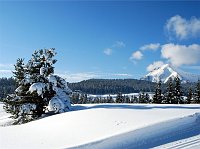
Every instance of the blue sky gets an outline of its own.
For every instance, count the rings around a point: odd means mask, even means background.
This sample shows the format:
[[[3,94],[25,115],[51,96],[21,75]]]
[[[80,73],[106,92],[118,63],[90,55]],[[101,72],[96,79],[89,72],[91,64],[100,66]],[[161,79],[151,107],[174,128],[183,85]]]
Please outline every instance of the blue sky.
[[[56,48],[58,61],[55,66],[55,72],[65,77],[71,82],[92,78],[139,78],[146,74],[153,69],[165,63],[169,63],[186,71],[199,74],[200,66],[200,2],[143,2],[119,1],[115,2],[111,1],[81,2],[57,1],[17,2],[6,2],[0,1],[0,77],[7,77],[12,76],[13,65],[17,58],[25,58],[25,60],[29,60],[34,50],[44,48]]]

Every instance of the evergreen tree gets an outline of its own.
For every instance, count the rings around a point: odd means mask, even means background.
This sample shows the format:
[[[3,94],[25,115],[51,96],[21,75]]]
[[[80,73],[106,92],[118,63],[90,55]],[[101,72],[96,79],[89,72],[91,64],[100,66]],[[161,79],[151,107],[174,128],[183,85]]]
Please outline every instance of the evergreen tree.
[[[181,88],[181,83],[179,77],[178,76],[173,80],[175,81],[174,90],[174,97],[172,101],[173,104],[179,104],[183,103],[182,93]]]
[[[128,95],[124,96],[124,103],[130,103],[130,99]]]
[[[138,95],[138,103],[143,103],[141,102],[143,97],[142,98],[142,94],[141,91]]]
[[[187,104],[190,104],[193,97],[192,89],[190,87],[187,95]]]
[[[26,75],[24,65],[25,67],[24,63],[24,59],[19,58],[14,66],[15,67],[15,71],[13,71],[14,76],[16,81],[18,84],[19,86],[21,82],[21,81],[25,79]]]
[[[103,103],[102,97],[100,95],[99,99],[99,103]]]
[[[84,94],[84,103],[87,104],[88,103],[88,99],[87,94]]]
[[[148,93],[146,93],[145,96],[145,103],[150,103],[150,97]]]
[[[107,103],[113,103],[114,102],[112,96],[109,95],[107,98]]]
[[[194,102],[199,104],[200,102],[200,81],[199,79],[196,85],[194,96]]]
[[[70,104],[69,95],[71,91],[68,87],[64,79],[63,79],[58,76],[53,75],[54,69],[53,65],[57,61],[53,57],[57,54],[53,51],[56,49],[51,49],[42,49],[38,51],[35,51],[31,58],[25,66],[23,60],[24,59],[18,59],[15,67],[14,76],[17,82],[18,87],[13,94],[8,95],[4,102],[5,104],[4,109],[8,112],[12,114],[14,119],[16,119],[16,123],[24,123],[32,120],[41,117],[41,115],[45,113],[47,107],[49,104],[50,110],[57,112],[58,113],[66,111],[70,109]]]
[[[15,67],[15,71],[13,71],[14,77],[19,87],[15,90],[15,94],[9,94],[5,100],[4,98],[4,107],[5,111],[11,114],[12,115],[11,118],[18,119],[16,118],[23,119],[24,123],[25,121],[29,121],[29,117],[23,114],[21,111],[22,106],[21,106],[23,103],[23,97],[25,96],[25,92],[27,92],[29,85],[24,81],[26,76],[24,61],[24,59],[21,59],[19,58],[14,66]],[[33,108],[36,107],[32,104],[26,105]],[[18,123],[18,122],[19,121],[15,122]]]
[[[73,92],[71,96],[71,102],[74,104],[78,104],[80,100],[80,93],[78,92]]]
[[[137,96],[134,96],[133,99],[133,103],[139,103],[139,100]]]
[[[122,93],[120,91],[117,95],[116,99],[116,103],[122,103],[123,101]]]
[[[171,78],[170,78],[167,84],[167,90],[165,98],[166,101],[165,102],[169,104],[169,103],[173,103],[174,99],[174,95],[173,82]]]
[[[142,93],[139,93],[139,103],[146,103],[146,99],[144,91],[140,92]]]
[[[157,104],[161,103],[163,98],[162,97],[161,84],[161,79],[157,84],[154,96],[153,97],[153,103],[157,103]]]

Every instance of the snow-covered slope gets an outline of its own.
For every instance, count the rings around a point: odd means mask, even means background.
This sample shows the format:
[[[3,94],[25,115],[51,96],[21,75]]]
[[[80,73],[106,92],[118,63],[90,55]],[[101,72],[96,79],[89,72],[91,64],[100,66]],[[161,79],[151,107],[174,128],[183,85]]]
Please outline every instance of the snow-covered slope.
[[[194,113],[200,113],[200,109],[199,105],[176,105],[132,104],[91,104],[89,105],[74,105],[73,107],[74,111],[56,115],[45,118],[21,125],[14,126],[0,127],[0,148],[21,148],[19,149],[28,148],[70,148],[105,149],[120,149],[125,148],[129,149],[134,147],[139,148],[147,148],[154,147],[165,144],[182,139],[186,139],[200,134],[200,115]],[[1,111],[1,116],[3,116],[4,111]]]
[[[169,64],[166,64],[164,65],[159,68],[152,71],[140,79],[154,82],[158,82],[160,80],[165,83],[170,79],[168,78],[172,78],[173,79],[178,76],[184,84],[184,82],[194,82],[198,81],[199,78],[200,80],[200,75],[197,75],[185,72],[179,69],[174,67]]]

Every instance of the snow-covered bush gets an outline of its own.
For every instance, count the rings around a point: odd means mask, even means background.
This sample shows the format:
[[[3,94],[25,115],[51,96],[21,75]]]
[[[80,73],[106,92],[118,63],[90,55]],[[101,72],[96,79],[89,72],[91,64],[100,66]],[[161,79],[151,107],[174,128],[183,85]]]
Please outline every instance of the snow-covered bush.
[[[71,105],[69,95],[70,95],[72,91],[69,88],[66,81],[62,78],[56,75],[51,75],[49,78],[49,82],[51,83],[52,87],[52,88],[56,93],[54,97],[50,100],[49,105],[49,110],[51,111],[55,111],[56,113],[60,113],[68,111],[71,109]]]
[[[7,112],[11,113],[16,120],[16,123],[22,123],[30,121],[39,117],[45,113],[47,106],[50,111],[54,111],[55,113],[59,113],[69,111],[71,106],[70,101],[69,95],[71,92],[67,85],[67,82],[62,78],[53,74],[54,72],[54,67],[52,66],[57,61],[53,58],[55,55],[55,49],[42,49],[33,53],[31,58],[25,66],[23,59],[18,59],[15,67],[14,76],[17,82],[18,86],[19,87],[15,90],[15,94],[9,95],[4,102],[5,104],[4,108]]]

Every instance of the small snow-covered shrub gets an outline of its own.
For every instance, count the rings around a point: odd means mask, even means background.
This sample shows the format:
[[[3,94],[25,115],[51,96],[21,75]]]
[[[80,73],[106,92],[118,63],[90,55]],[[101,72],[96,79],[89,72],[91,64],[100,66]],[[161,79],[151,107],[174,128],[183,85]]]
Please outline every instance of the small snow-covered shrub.
[[[49,110],[51,111],[55,111],[55,113],[60,113],[68,111],[71,109],[71,105],[69,96],[71,93],[72,92],[67,85],[67,82],[62,78],[56,75],[51,75],[49,78],[49,82],[51,82],[52,88],[56,93],[54,97],[49,101]]]

